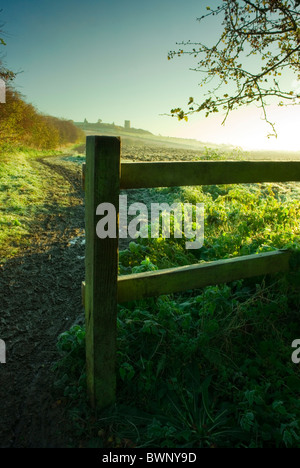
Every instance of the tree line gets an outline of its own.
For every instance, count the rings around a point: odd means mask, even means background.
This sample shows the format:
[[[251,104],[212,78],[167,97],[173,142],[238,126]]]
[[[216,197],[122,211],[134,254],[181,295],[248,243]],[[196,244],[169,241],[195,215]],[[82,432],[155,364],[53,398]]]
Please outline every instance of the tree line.
[[[6,68],[3,59],[0,54],[0,79],[3,80],[6,86],[6,103],[0,103],[0,149],[11,147],[30,147],[38,149],[54,149],[69,143],[75,143],[84,139],[84,132],[75,126],[73,121],[58,118],[41,114],[33,105],[26,103],[22,95],[13,88],[12,83],[16,75],[13,71]],[[7,45],[2,36],[0,39],[0,47]],[[2,28],[4,24],[0,24],[0,35],[3,35]]]
[[[72,121],[40,114],[33,105],[27,103],[17,91],[9,87],[6,92],[6,104],[0,104],[0,146],[25,146],[40,149],[53,149],[66,144],[81,141],[84,137],[84,133],[80,129],[76,127]]]

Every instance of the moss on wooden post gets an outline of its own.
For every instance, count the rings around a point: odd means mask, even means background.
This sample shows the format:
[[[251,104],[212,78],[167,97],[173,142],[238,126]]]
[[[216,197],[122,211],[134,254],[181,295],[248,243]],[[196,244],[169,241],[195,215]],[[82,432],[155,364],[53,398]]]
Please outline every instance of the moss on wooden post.
[[[117,291],[118,259],[118,224],[119,202],[120,172],[120,139],[116,137],[96,136],[87,136],[85,179],[85,215],[86,237],[85,271],[86,271],[85,286],[86,345],[87,377],[88,392],[92,406],[104,408],[114,403],[116,390],[116,365]],[[116,209],[117,217],[116,238],[105,238],[101,239],[97,236],[96,229],[97,222],[101,219],[96,213],[97,206],[102,203],[111,203]]]

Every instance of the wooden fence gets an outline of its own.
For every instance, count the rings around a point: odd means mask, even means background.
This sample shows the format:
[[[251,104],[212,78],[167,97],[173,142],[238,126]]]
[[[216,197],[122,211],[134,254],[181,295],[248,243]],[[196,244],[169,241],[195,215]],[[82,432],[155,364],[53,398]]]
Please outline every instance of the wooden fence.
[[[121,189],[241,183],[300,181],[300,161],[222,161],[121,163],[121,138],[101,136],[87,136],[86,163],[83,167],[83,180],[85,191],[85,219],[86,233],[85,281],[83,285],[83,298],[86,320],[86,339],[87,385],[91,404],[101,409],[114,403],[116,395],[116,352],[117,304],[123,302],[182,291],[260,275],[289,271],[292,252],[285,250],[281,250],[180,267],[145,273],[118,276],[119,193]],[[110,203],[115,206],[117,215],[116,238],[100,239],[96,233],[96,225],[100,218],[96,214],[97,206],[102,203]]]

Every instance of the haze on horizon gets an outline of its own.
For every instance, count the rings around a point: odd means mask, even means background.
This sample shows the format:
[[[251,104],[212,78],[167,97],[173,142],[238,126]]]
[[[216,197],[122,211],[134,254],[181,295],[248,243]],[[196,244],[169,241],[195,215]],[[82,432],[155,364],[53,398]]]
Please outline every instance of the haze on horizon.
[[[300,109],[296,106],[283,107],[271,106],[269,110],[269,119],[276,124],[278,138],[267,138],[270,129],[261,117],[261,110],[252,105],[229,114],[225,127],[221,125],[222,115],[205,118],[199,115],[192,116],[187,123],[165,115],[175,106],[185,105],[189,96],[200,96],[197,73],[190,71],[193,61],[188,57],[167,61],[168,50],[176,49],[176,42],[189,39],[197,41],[213,37],[218,31],[200,26],[196,20],[203,12],[198,0],[188,0],[183,3],[178,0],[153,1],[142,5],[136,0],[120,1],[88,0],[84,3],[78,0],[13,0],[3,0],[1,18],[5,23],[7,46],[5,50],[7,66],[15,71],[21,71],[15,82],[16,88],[43,113],[78,121],[96,122],[100,118],[105,122],[114,122],[118,125],[123,125],[125,120],[130,120],[134,127],[143,128],[157,135],[173,136],[220,144],[229,144],[249,149],[300,151],[300,140],[298,135]],[[286,79],[289,86],[299,87],[288,73]]]

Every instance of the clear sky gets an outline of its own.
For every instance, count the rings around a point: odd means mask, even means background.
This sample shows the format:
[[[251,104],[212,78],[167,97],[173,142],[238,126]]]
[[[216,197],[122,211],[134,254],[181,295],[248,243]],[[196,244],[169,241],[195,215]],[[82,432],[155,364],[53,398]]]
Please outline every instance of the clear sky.
[[[2,13],[0,17],[3,21],[7,46],[1,48],[5,55],[6,65],[15,71],[21,71],[15,82],[18,90],[42,112],[79,121],[95,122],[100,118],[105,122],[123,125],[125,119],[131,121],[132,126],[149,130],[156,134],[185,137],[220,143],[228,143],[248,148],[300,150],[299,125],[300,108],[272,108],[270,116],[277,125],[278,139],[267,140],[268,127],[261,119],[261,111],[254,108],[236,111],[229,117],[225,127],[221,125],[221,116],[205,119],[197,115],[190,118],[188,122],[178,122],[175,118],[159,115],[169,112],[171,108],[185,106],[189,96],[200,96],[199,74],[188,69],[195,64],[191,58],[183,57],[167,61],[169,50],[177,50],[176,42],[187,40],[206,42],[219,34],[210,23],[206,26],[196,21],[207,4],[214,6],[215,1],[202,2],[198,0],[154,0],[150,1],[126,0],[1,0]]]

